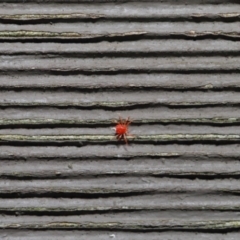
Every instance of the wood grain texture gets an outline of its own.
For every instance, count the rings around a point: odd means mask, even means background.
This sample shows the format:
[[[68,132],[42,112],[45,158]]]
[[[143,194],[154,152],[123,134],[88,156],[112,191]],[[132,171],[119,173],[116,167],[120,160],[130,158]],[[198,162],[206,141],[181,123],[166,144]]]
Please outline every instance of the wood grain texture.
[[[116,1],[104,0],[94,1],[84,0],[22,1],[11,0],[0,4],[0,219],[0,238],[13,240],[44,239],[54,240],[109,239],[171,239],[188,240],[192,239],[239,240],[240,220],[239,216],[240,140],[240,103],[239,30],[240,6],[238,1],[207,0],[179,1]],[[128,146],[122,141],[117,141],[113,129],[119,116],[125,118],[130,117],[133,121],[129,127]]]

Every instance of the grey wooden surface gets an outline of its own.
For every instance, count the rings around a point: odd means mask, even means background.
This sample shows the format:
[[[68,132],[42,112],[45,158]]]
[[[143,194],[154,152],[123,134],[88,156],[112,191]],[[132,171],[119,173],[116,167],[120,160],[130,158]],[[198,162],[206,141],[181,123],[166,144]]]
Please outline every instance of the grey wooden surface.
[[[12,0],[0,2],[0,224],[0,239],[21,240],[39,240],[124,239],[235,240],[239,239],[240,214],[240,162],[240,97],[239,93],[240,87],[240,5],[238,1],[205,0],[185,1],[83,1],[79,0],[23,1]],[[129,137],[129,145],[116,141],[112,128],[119,115],[134,120],[129,130],[135,137]]]

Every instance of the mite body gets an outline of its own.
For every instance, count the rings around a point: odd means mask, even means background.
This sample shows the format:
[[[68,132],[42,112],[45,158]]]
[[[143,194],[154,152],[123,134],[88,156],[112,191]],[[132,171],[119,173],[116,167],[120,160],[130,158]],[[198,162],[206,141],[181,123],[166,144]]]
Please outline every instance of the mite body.
[[[117,122],[116,122],[117,124],[115,128],[114,127],[115,133],[117,140],[122,140],[123,138],[126,144],[128,143],[127,138],[128,135],[130,135],[128,131],[128,128],[131,122],[132,122],[129,117],[126,119],[122,119],[120,116]]]

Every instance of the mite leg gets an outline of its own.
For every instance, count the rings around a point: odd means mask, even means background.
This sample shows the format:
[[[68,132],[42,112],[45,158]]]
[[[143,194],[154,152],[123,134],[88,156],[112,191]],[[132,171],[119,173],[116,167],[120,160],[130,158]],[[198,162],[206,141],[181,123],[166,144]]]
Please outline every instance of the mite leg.
[[[116,134],[115,133],[117,140],[120,140],[121,139],[121,135]]]
[[[119,123],[122,124],[123,124],[123,120],[119,115]]]
[[[133,121],[129,118],[131,117],[128,117],[125,123],[127,126]]]
[[[123,137],[125,141],[126,144],[128,144],[127,138],[125,133],[123,136]]]

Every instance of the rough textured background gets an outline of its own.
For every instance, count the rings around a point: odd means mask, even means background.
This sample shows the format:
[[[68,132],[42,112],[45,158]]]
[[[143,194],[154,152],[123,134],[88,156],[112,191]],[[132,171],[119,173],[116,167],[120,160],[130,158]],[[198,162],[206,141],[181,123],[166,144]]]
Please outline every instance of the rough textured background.
[[[53,0],[25,1],[10,0],[0,3],[0,220],[0,238],[14,240],[41,240],[121,239],[216,240],[239,240],[240,218],[240,181],[239,145],[240,141],[240,43],[240,6],[237,1],[206,0],[184,1],[101,1]],[[135,138],[129,138],[130,145],[115,141],[113,134],[113,121],[119,115],[135,119],[130,129]]]

